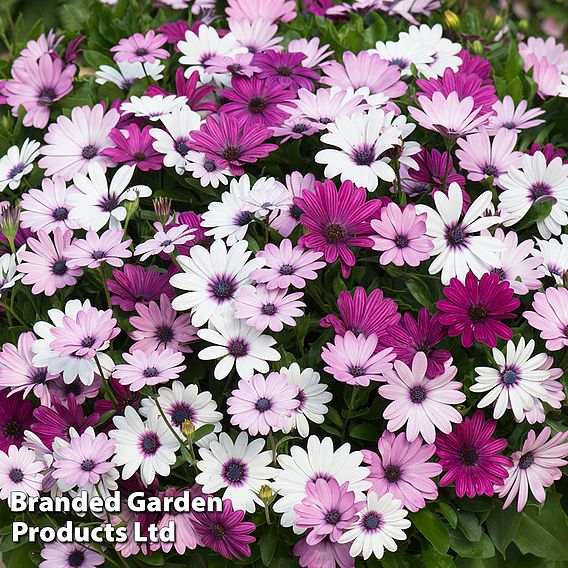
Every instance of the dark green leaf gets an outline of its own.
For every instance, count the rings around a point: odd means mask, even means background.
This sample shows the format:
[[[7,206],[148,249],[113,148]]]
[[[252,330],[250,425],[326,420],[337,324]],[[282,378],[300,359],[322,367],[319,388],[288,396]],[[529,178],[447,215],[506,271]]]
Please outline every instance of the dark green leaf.
[[[490,538],[483,532],[481,538],[478,542],[471,542],[464,537],[461,532],[453,529],[450,533],[450,547],[457,552],[459,556],[469,558],[491,558],[495,553],[495,548]]]
[[[513,508],[508,508],[504,510],[495,508],[490,514],[486,522],[489,535],[497,549],[505,556],[505,552],[517,532],[521,519],[521,515],[516,512]]]
[[[427,547],[422,549],[421,558],[426,568],[455,568],[455,564],[453,559],[450,555],[446,554],[440,554],[435,548],[431,547]]]
[[[438,504],[439,510],[449,523],[452,528],[456,528],[458,523],[457,514],[454,508],[450,504],[440,501]]]
[[[449,547],[449,532],[448,528],[440,518],[436,514],[427,509],[423,509],[418,512],[413,514],[410,519],[413,524],[435,548],[441,554],[445,554]]]
[[[278,545],[278,524],[272,524],[266,529],[259,542],[260,554],[264,566],[270,566]]]
[[[467,539],[473,542],[476,542],[480,540],[482,533],[482,528],[477,517],[474,513],[465,511],[460,511],[458,514],[458,525]]]

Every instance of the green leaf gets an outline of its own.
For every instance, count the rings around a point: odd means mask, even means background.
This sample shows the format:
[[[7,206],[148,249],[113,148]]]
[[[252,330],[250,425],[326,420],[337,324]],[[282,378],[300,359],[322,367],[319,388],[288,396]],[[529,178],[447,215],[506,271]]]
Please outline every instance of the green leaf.
[[[204,437],[210,434],[214,431],[215,426],[212,424],[205,424],[200,427],[192,434],[191,439],[192,443],[195,443]]]
[[[115,65],[112,59],[106,55],[105,55],[93,50],[86,50],[82,53],[85,60],[90,66],[96,70],[100,68],[102,65],[106,65],[114,67]]]
[[[477,542],[480,540],[482,533],[482,528],[477,517],[473,512],[461,511],[458,514],[458,525],[466,538],[472,542]]]
[[[458,521],[457,514],[454,508],[449,504],[440,501],[438,504],[439,510],[449,523],[452,528],[456,528]]]
[[[516,226],[517,231],[528,228],[537,222],[543,220],[550,215],[552,209],[553,203],[553,199],[546,199],[544,202],[538,203],[533,204],[528,212],[517,227]]]
[[[378,431],[376,425],[367,422],[363,422],[354,426],[350,428],[350,435],[355,438],[367,441],[376,442],[378,435]]]
[[[549,560],[566,560],[567,554],[567,546],[568,524],[566,514],[563,510],[560,501],[560,495],[550,496],[540,511],[534,506],[526,507],[520,514],[521,520],[517,531],[512,540],[523,554],[531,554]]]
[[[421,558],[426,568],[455,568],[455,564],[453,559],[450,555],[444,554],[440,554],[435,548],[431,547],[427,547],[422,549]]]
[[[423,280],[418,277],[413,277],[411,278],[405,278],[404,282],[407,288],[416,301],[421,305],[427,307],[431,312],[435,310],[434,302],[432,296],[431,291],[427,284]]]
[[[149,555],[138,555],[137,558],[145,564],[152,566],[165,566],[165,559],[163,554],[160,550]]]
[[[423,509],[418,512],[413,514],[409,519],[423,535],[435,548],[440,554],[444,554],[448,551],[449,545],[449,531],[447,526],[439,518],[436,514],[427,509]]]
[[[459,531],[455,530],[450,532],[450,547],[457,552],[459,556],[469,558],[491,558],[495,553],[495,548],[490,538],[484,533],[482,533],[481,538],[478,542],[471,542],[464,537]]]
[[[513,508],[508,508],[504,510],[496,509],[491,512],[486,522],[489,535],[497,549],[505,558],[505,552],[518,530],[519,525],[521,521],[521,515],[516,512]]]
[[[260,539],[259,544],[261,558],[264,566],[270,566],[278,545],[278,529],[279,525],[275,523],[269,526]]]

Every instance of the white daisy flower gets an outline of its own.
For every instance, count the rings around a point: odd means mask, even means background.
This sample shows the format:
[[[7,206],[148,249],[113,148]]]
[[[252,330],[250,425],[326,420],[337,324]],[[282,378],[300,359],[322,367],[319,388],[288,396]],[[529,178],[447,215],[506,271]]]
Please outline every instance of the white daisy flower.
[[[22,246],[17,252],[16,254],[11,254],[7,253],[0,256],[0,298],[4,295],[6,291],[13,287],[15,283],[23,277],[23,273],[17,272],[17,265],[21,262],[19,258],[20,253],[25,250],[25,246]]]
[[[306,530],[293,524],[297,516],[293,508],[307,496],[306,485],[319,479],[326,479],[335,478],[340,485],[348,481],[348,490],[355,492],[357,500],[363,500],[365,491],[371,487],[372,483],[366,479],[369,474],[369,469],[361,466],[363,459],[363,454],[359,451],[351,452],[351,447],[349,443],[344,444],[335,450],[331,438],[327,437],[322,440],[313,435],[308,438],[306,449],[294,444],[290,449],[290,455],[278,455],[278,462],[280,466],[275,475],[274,489],[280,497],[273,507],[275,512],[282,513],[281,522],[282,526],[287,527],[293,526],[294,532],[299,534]]]
[[[161,417],[157,410],[151,411],[144,422],[140,416],[133,407],[127,406],[124,412],[124,416],[116,416],[112,419],[116,429],[110,431],[108,436],[116,440],[116,451],[113,461],[118,466],[122,466],[122,479],[130,479],[139,469],[142,482],[147,486],[153,482],[157,474],[164,477],[170,475],[170,469],[176,460],[176,452],[180,446],[179,442]]]
[[[448,285],[452,277],[456,277],[463,282],[467,273],[471,270],[479,279],[490,267],[499,268],[501,263],[499,254],[505,249],[505,244],[500,240],[491,236],[480,236],[479,232],[501,222],[499,216],[483,216],[491,202],[492,193],[488,191],[479,196],[469,207],[465,215],[462,214],[463,198],[462,191],[457,183],[451,183],[447,195],[442,191],[437,191],[434,195],[436,209],[419,204],[415,207],[418,213],[427,213],[427,235],[432,238],[434,246],[430,256],[435,257],[429,268],[430,275],[442,272],[441,280],[444,285]]]
[[[190,135],[192,131],[199,130],[202,120],[201,116],[186,105],[184,105],[169,114],[162,116],[160,119],[165,128],[151,128],[150,135],[157,141],[153,143],[153,148],[158,152],[164,155],[164,165],[167,167],[174,167],[177,173],[181,175],[186,168],[187,156],[189,151]]]
[[[296,398],[300,401],[300,405],[296,409],[292,410],[291,416],[285,419],[284,432],[288,433],[295,429],[302,437],[306,438],[309,434],[309,421],[318,424],[324,423],[324,417],[328,410],[327,405],[332,399],[332,394],[327,389],[327,385],[320,382],[320,374],[309,367],[302,371],[297,363],[292,363],[289,368],[283,367],[278,372],[286,376],[288,385],[298,385],[299,392]]]
[[[152,191],[148,186],[140,185],[128,187],[135,170],[133,166],[123,166],[116,171],[109,186],[103,169],[98,163],[94,162],[89,165],[88,175],[77,173],[73,178],[74,184],[78,191],[68,194],[68,202],[71,208],[68,218],[77,222],[82,229],[98,231],[108,224],[110,229],[119,229],[127,214],[126,208],[121,204],[125,201],[133,201],[138,198],[150,196]]]
[[[140,260],[144,261],[152,255],[165,254],[171,255],[178,245],[182,245],[194,239],[196,228],[190,228],[186,225],[178,225],[168,229],[159,222],[155,222],[154,227],[156,232],[153,237],[137,245],[134,252],[135,255],[140,255]]]
[[[275,217],[281,210],[289,208],[292,204],[292,199],[289,192],[284,185],[273,178],[262,177],[256,181],[248,195],[244,198],[244,204],[248,211],[254,214],[256,218],[261,219],[265,218],[270,214]]]
[[[209,321],[214,314],[222,315],[224,311],[231,303],[237,290],[244,285],[252,283],[249,276],[252,271],[264,266],[264,259],[258,258],[249,259],[253,252],[248,250],[248,243],[240,240],[231,247],[227,248],[223,240],[216,240],[208,250],[199,244],[190,248],[189,256],[179,255],[177,259],[183,272],[171,276],[170,282],[173,286],[187,292],[176,297],[172,302],[172,307],[179,311],[190,309],[192,313],[192,324],[198,327],[202,326]]]
[[[185,106],[188,98],[184,96],[171,95],[163,96],[165,95],[145,96],[140,97],[131,95],[130,100],[122,103],[121,108],[124,114],[133,114],[137,117],[143,117],[152,121],[156,121],[167,115],[171,114]]]
[[[193,178],[198,179],[202,187],[206,187],[210,185],[216,189],[220,184],[224,185],[228,185],[228,176],[232,175],[229,169],[220,167],[214,159],[201,152],[189,151],[185,156],[185,170],[191,172]]]
[[[102,85],[108,82],[113,83],[123,90],[128,91],[133,84],[144,77],[148,77],[155,81],[160,81],[163,77],[163,72],[165,65],[159,62],[153,63],[147,63],[138,62],[131,63],[127,61],[117,62],[117,68],[107,65],[103,65],[95,72],[96,78],[95,82]]]
[[[548,356],[544,353],[533,355],[535,344],[534,340],[530,340],[527,344],[522,336],[517,345],[512,341],[507,341],[506,356],[497,348],[492,350],[493,357],[498,368],[486,367],[476,367],[475,383],[470,388],[471,392],[487,393],[478,403],[478,408],[484,408],[495,402],[493,414],[495,419],[501,418],[507,409],[511,409],[517,421],[522,421],[525,412],[533,409],[535,405],[535,399],[547,400],[548,394],[542,383],[550,378],[550,372],[542,367]]]
[[[434,61],[434,48],[430,46],[422,46],[409,37],[408,33],[404,34],[400,33],[397,41],[378,41],[374,49],[368,51],[371,53],[377,53],[382,59],[399,68],[402,76],[412,76],[412,65],[415,66],[418,72],[425,74],[429,71],[429,67]]]
[[[545,240],[537,239],[537,245],[539,250],[533,250],[532,255],[540,260],[540,267],[546,275],[554,278],[557,284],[562,284],[564,275],[568,270],[568,235],[561,234],[559,240],[552,238]]]
[[[566,98],[568,98],[568,75],[566,74],[561,74],[560,79],[561,77],[562,84],[559,86],[558,91],[558,96]]]
[[[220,432],[222,428],[221,423],[224,414],[216,410],[217,405],[209,391],[199,392],[196,384],[185,385],[180,381],[175,381],[168,387],[159,387],[157,401],[173,428],[181,435],[181,428],[184,421],[191,420],[196,430],[202,426],[208,424],[214,424],[214,432]],[[153,409],[159,410],[154,399],[144,398],[140,410],[140,415],[147,417]],[[197,441],[197,445],[201,447],[208,447],[211,441],[216,439],[215,433],[211,433]]]
[[[325,144],[337,147],[339,149],[325,149],[318,152],[315,157],[315,162],[326,165],[324,173],[328,179],[340,175],[341,181],[351,180],[355,185],[373,191],[377,188],[379,179],[391,182],[395,179],[395,172],[387,162],[388,158],[386,153],[402,143],[402,131],[385,119],[385,113],[381,110],[373,109],[366,113],[357,113],[350,116],[338,116],[334,124],[328,124],[328,132],[322,135],[321,140]]]
[[[33,164],[39,154],[40,143],[34,140],[26,139],[20,148],[16,145],[10,147],[5,155],[0,160],[0,191],[3,191],[8,186],[12,191],[18,188],[23,177],[31,172],[33,168]]]
[[[338,543],[352,543],[349,551],[350,557],[356,557],[361,555],[365,561],[372,555],[379,559],[383,557],[385,549],[394,553],[398,547],[395,540],[405,541],[407,537],[404,531],[411,526],[411,522],[407,519],[408,511],[402,508],[399,500],[393,498],[392,494],[388,493],[379,498],[375,491],[370,491],[367,496],[366,506],[357,513],[358,520],[340,536]]]
[[[510,166],[506,175],[500,176],[502,191],[499,197],[499,208],[506,211],[511,216],[504,221],[504,225],[510,226],[515,224],[524,218],[534,204],[538,204],[548,201],[552,201],[552,208],[549,215],[544,219],[537,222],[537,228],[542,237],[548,239],[553,235],[560,235],[563,226],[568,225],[568,165],[563,163],[561,158],[557,157],[548,163],[543,153],[539,151],[532,156],[526,154],[522,156],[522,164],[520,168]]]
[[[209,494],[223,490],[223,499],[229,499],[235,509],[240,509],[250,513],[254,513],[257,505],[264,506],[263,501],[259,498],[258,494],[262,485],[270,485],[270,480],[274,477],[275,469],[268,466],[272,458],[272,451],[263,451],[265,444],[264,439],[254,439],[249,442],[247,432],[241,432],[233,442],[228,434],[223,432],[219,435],[219,439],[211,442],[209,448],[200,448],[199,453],[201,460],[197,461],[197,466],[201,473],[196,476],[196,483],[203,485],[203,492]]]
[[[226,239],[226,243],[230,246],[244,239],[249,225],[253,218],[247,207],[247,200],[251,192],[250,177],[244,173],[240,178],[231,180],[229,190],[221,194],[221,202],[211,202],[208,207],[208,211],[202,213],[202,227],[211,227],[204,233],[217,239]]]
[[[203,25],[199,27],[197,34],[189,30],[185,33],[185,39],[178,42],[177,47],[182,55],[180,58],[180,64],[189,66],[185,71],[185,77],[190,77],[193,72],[197,70],[200,75],[200,81],[204,84],[214,80],[221,84],[225,84],[228,80],[230,83],[230,74],[218,75],[212,75],[206,72],[207,63],[216,56],[222,56],[231,58],[240,53],[245,53],[249,50],[238,43],[236,36],[231,31],[221,37],[216,29],[210,26]]]

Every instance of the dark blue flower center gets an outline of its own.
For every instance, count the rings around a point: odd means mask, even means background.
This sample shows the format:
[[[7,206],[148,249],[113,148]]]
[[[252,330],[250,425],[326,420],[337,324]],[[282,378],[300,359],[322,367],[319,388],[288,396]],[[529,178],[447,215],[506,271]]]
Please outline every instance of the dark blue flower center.
[[[188,153],[189,149],[188,144],[187,146],[186,140],[181,139],[177,141],[176,141],[174,146],[177,153],[178,152],[181,156],[185,156]]]
[[[294,268],[292,265],[288,264],[283,264],[280,268],[279,272],[283,275],[292,275],[294,272]]]
[[[149,378],[158,376],[159,372],[157,368],[155,367],[149,367],[145,369],[144,368],[143,374],[144,376]]]
[[[228,350],[229,354],[235,358],[243,357],[247,355],[248,351],[248,343],[242,339],[238,338],[231,341],[228,346]]]
[[[233,294],[234,290],[234,284],[231,280],[225,279],[220,279],[215,283],[213,284],[212,289],[213,295],[219,300],[225,301],[231,298]]]
[[[408,246],[409,240],[406,236],[402,235],[399,235],[395,237],[394,242],[397,247],[401,249],[405,248]]]
[[[141,440],[141,445],[142,449],[145,454],[149,454],[151,455],[156,453],[159,448],[161,444],[159,439],[156,433],[152,432],[149,432],[144,434]]]
[[[88,472],[93,470],[95,466],[95,462],[91,459],[85,459],[81,464],[81,469]]]
[[[467,236],[465,232],[461,226],[458,225],[452,228],[448,227],[446,230],[446,240],[449,246],[458,247],[465,243]]]
[[[325,518],[326,523],[330,524],[335,525],[341,520],[341,516],[338,510],[332,510],[327,513],[324,518]]]
[[[14,468],[10,470],[9,475],[10,480],[15,483],[19,483],[23,481],[24,477],[24,474],[22,470],[18,468]]]
[[[270,409],[271,407],[271,403],[269,399],[264,397],[262,397],[256,402],[255,407],[259,412],[264,412]]]
[[[71,568],[79,568],[84,564],[85,560],[85,555],[83,551],[79,550],[75,550],[69,554],[67,561]]]
[[[410,398],[413,403],[422,403],[426,398],[426,391],[424,387],[420,386],[415,386],[410,389]]]
[[[217,168],[216,162],[210,159],[205,159],[203,163],[203,165],[204,169],[208,172],[212,172],[216,170]]]
[[[175,426],[180,427],[185,420],[189,420],[193,418],[193,409],[188,404],[181,402],[176,402],[174,406],[170,409],[170,414],[172,422]]]
[[[401,479],[401,468],[398,466],[390,465],[385,468],[384,473],[385,471],[385,477],[389,483],[395,483]]]
[[[52,216],[55,220],[60,221],[66,220],[68,217],[68,209],[64,207],[59,207],[55,209],[54,209],[52,213]]]
[[[93,158],[97,155],[97,148],[93,145],[86,145],[82,150],[81,154],[84,159],[89,160]]]
[[[381,515],[378,513],[373,511],[366,514],[363,519],[363,525],[366,530],[371,531],[375,531],[380,527],[382,519]]]
[[[274,315],[276,311],[276,306],[272,303],[267,303],[262,306],[261,310],[264,315]]]
[[[501,379],[504,385],[508,386],[512,385],[516,383],[518,379],[518,375],[516,371],[512,369],[506,369],[501,375]]]
[[[534,458],[534,454],[531,452],[527,452],[526,454],[522,455],[520,459],[519,460],[519,465],[518,463],[519,468],[523,470],[527,469],[534,464],[535,459]]]
[[[231,460],[224,465],[223,471],[223,475],[227,481],[233,484],[237,484],[242,483],[246,476],[246,468],[245,464],[239,461],[235,460]]]
[[[62,260],[57,260],[52,266],[52,270],[53,274],[59,276],[63,275],[67,272],[67,268],[66,261]]]

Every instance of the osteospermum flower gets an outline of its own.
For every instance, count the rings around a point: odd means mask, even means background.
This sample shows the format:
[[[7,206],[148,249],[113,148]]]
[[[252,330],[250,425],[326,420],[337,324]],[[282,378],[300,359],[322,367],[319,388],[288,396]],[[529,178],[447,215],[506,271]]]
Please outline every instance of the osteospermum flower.
[[[465,396],[460,390],[463,384],[453,380],[457,372],[457,368],[451,364],[446,366],[444,373],[431,379],[426,378],[427,360],[425,354],[420,352],[414,356],[411,368],[401,361],[394,361],[394,370],[385,372],[387,384],[379,387],[379,393],[385,398],[392,401],[384,411],[383,416],[388,421],[387,426],[389,431],[396,431],[406,424],[406,438],[412,443],[420,434],[427,443],[433,443],[436,437],[436,429],[444,433],[450,433],[453,423],[459,423],[462,419],[461,415],[452,405],[459,404],[465,401]]]
[[[210,185],[216,189],[220,184],[224,185],[228,184],[228,177],[232,173],[226,168],[222,167],[214,160],[202,152],[197,152],[189,150],[185,156],[185,161],[184,166],[185,170],[190,172],[194,178],[199,180],[202,187],[206,187]]]
[[[141,171],[160,170],[162,166],[162,156],[153,147],[154,139],[151,134],[152,126],[145,126],[142,130],[135,124],[130,124],[121,129],[113,129],[109,135],[115,147],[107,148],[103,149],[102,154],[111,158],[117,163],[123,163],[130,166],[137,166]]]
[[[366,337],[362,335],[355,336],[352,331],[346,331],[345,335],[336,335],[333,342],[323,347],[321,356],[327,365],[324,370],[332,375],[338,381],[357,386],[369,386],[371,381],[383,381],[385,372],[392,370],[392,360],[396,357],[391,348],[381,350],[377,349],[377,337],[373,334]]]
[[[216,240],[208,250],[199,245],[190,248],[189,256],[178,256],[177,261],[184,272],[174,275],[170,280],[172,285],[186,292],[176,297],[172,303],[173,308],[177,310],[192,310],[193,324],[199,327],[210,321],[215,313],[222,315],[230,306],[238,289],[249,282],[249,273],[263,265],[263,259],[250,259],[252,252],[248,250],[248,243],[244,241],[239,241],[228,249],[222,240]]]
[[[146,352],[139,349],[132,351],[132,353],[124,353],[123,358],[127,363],[117,365],[113,372],[113,376],[120,381],[121,384],[128,387],[131,391],[136,391],[140,390],[145,386],[152,386],[157,384],[169,382],[178,378],[180,373],[186,369],[183,353],[167,348]]]
[[[490,135],[496,135],[498,131],[504,129],[518,133],[522,130],[529,129],[544,123],[546,121],[536,118],[544,114],[545,111],[539,108],[534,108],[527,110],[527,100],[521,100],[516,108],[512,96],[506,95],[502,101],[497,101],[493,104],[492,108],[495,113],[489,117],[489,121],[487,126],[487,130]]]
[[[123,229],[110,229],[103,232],[100,236],[94,231],[87,231],[85,239],[75,239],[65,250],[65,254],[68,259],[69,266],[74,267],[87,267],[93,269],[99,268],[103,263],[116,267],[122,267],[124,263],[122,259],[132,257],[132,252],[128,249],[133,242],[129,239],[123,241],[124,233]]]
[[[426,235],[426,213],[417,214],[414,205],[410,204],[402,208],[392,202],[382,209],[380,219],[371,219],[371,226],[375,232],[373,250],[384,251],[379,260],[382,265],[386,265],[392,262],[397,266],[402,266],[406,263],[410,266],[418,266],[420,262],[429,258],[430,252],[434,247],[433,243]]]
[[[414,159],[418,166],[417,169],[408,168],[408,173],[409,179],[402,180],[402,189],[411,195],[420,195],[424,193],[434,193],[440,190],[444,187],[445,192],[453,183],[457,183],[462,190],[464,203],[468,205],[470,200],[468,194],[464,191],[465,185],[465,178],[456,172],[451,153],[445,152],[441,152],[434,148],[430,151],[424,148],[420,152],[415,155]]]
[[[270,242],[255,256],[265,259],[265,267],[253,271],[250,275],[251,279],[259,283],[264,283],[269,291],[279,289],[286,290],[291,286],[301,289],[305,287],[307,280],[313,280],[317,278],[316,270],[325,267],[326,263],[320,260],[324,253],[304,249],[300,247],[293,247],[290,239],[283,239],[278,247]]]
[[[381,345],[392,347],[397,358],[410,366],[417,352],[422,352],[426,355],[428,364],[426,375],[430,379],[444,372],[445,363],[451,359],[451,353],[444,349],[435,349],[436,345],[442,341],[447,335],[447,328],[440,323],[440,313],[436,312],[431,316],[426,308],[421,308],[416,320],[409,311],[404,313],[400,321],[389,327],[381,337]]]
[[[552,351],[559,350],[568,345],[568,290],[565,288],[560,288],[548,287],[544,293],[539,292],[535,294],[532,305],[533,311],[527,311],[523,312],[523,316],[533,328],[540,330],[540,337],[546,341],[546,348]]]
[[[281,211],[289,208],[292,204],[292,198],[284,185],[272,178],[262,177],[256,181],[247,197],[244,200],[246,209],[258,219],[264,219],[273,218]]]
[[[159,222],[155,222],[154,225],[155,232],[152,238],[145,241],[137,245],[134,254],[140,256],[140,260],[144,261],[153,255],[165,254],[170,255],[173,253],[177,246],[185,244],[194,239],[194,229],[182,224],[170,228],[166,228]]]
[[[166,95],[157,94],[153,96],[131,96],[129,100],[122,103],[120,107],[122,114],[132,114],[136,117],[142,117],[154,122],[181,109],[187,102],[186,96]]]
[[[391,494],[386,494],[379,498],[375,492],[369,490],[366,500],[365,505],[357,514],[358,518],[339,539],[339,543],[352,543],[349,551],[352,558],[361,555],[366,560],[372,555],[379,559],[383,557],[385,549],[394,553],[397,549],[396,540],[406,540],[406,535],[403,531],[411,526],[411,521],[405,518],[408,514],[406,510],[401,508],[401,503],[398,499],[394,499]]]
[[[229,19],[253,21],[260,17],[270,23],[279,21],[288,22],[292,20],[296,17],[296,6],[292,0],[276,0],[270,3],[260,0],[228,0],[228,5],[226,9],[226,13]]]
[[[83,274],[82,269],[70,266],[69,258],[65,256],[65,251],[72,241],[73,231],[66,229],[56,228],[52,236],[40,230],[35,237],[27,240],[27,246],[31,250],[25,250],[20,253],[20,263],[17,270],[23,274],[22,283],[28,285],[32,285],[32,293],[36,294],[43,293],[47,296],[52,296],[58,289],[76,284],[77,278]]]
[[[506,467],[511,465],[511,460],[501,455],[501,451],[507,446],[507,439],[503,438],[496,439],[492,437],[498,424],[493,420],[485,420],[483,412],[477,411],[472,417],[466,416],[463,422],[455,426],[453,432],[444,434],[439,434],[436,439],[436,454],[440,460],[440,464],[446,472],[439,482],[442,487],[455,483],[455,490],[458,497],[466,496],[471,499],[478,495],[494,495],[494,485],[501,485],[507,474]]]
[[[286,290],[279,289],[269,290],[266,286],[260,285],[255,287],[251,286],[242,287],[236,294],[233,304],[235,318],[246,320],[246,324],[262,332],[268,327],[271,331],[278,332],[282,331],[284,325],[295,326],[295,319],[303,315],[303,309],[307,306],[299,300],[303,297],[303,293],[299,292],[287,294]]]
[[[105,557],[94,550],[75,543],[65,543],[57,541],[45,544],[40,553],[43,561],[39,564],[40,568],[95,568],[101,565],[105,562]]]
[[[551,437],[551,429],[547,426],[537,435],[534,430],[530,430],[523,444],[521,451],[513,452],[512,456],[513,465],[507,468],[507,476],[502,484],[497,488],[499,498],[506,497],[503,508],[508,507],[517,497],[517,512],[523,510],[527,502],[530,492],[540,504],[546,500],[545,488],[550,487],[554,482],[563,476],[560,468],[568,464],[566,457],[568,453],[568,432],[560,432]]]
[[[234,510],[230,500],[224,500],[221,511],[193,513],[192,520],[196,532],[203,544],[227,559],[240,559],[251,555],[250,546],[256,539],[251,534],[256,528],[255,523],[244,521],[245,511],[239,510]]]
[[[273,348],[277,341],[270,336],[264,335],[255,328],[247,326],[243,321],[236,319],[231,311],[227,311],[224,315],[216,313],[209,320],[210,328],[198,330],[198,337],[214,345],[202,349],[199,353],[199,358],[205,360],[219,359],[214,371],[215,378],[220,380],[226,377],[234,367],[241,378],[250,378],[257,371],[265,374],[269,369],[267,361],[276,361],[280,359],[280,353]]]
[[[564,274],[568,269],[568,235],[561,234],[559,240],[552,238],[547,240],[537,239],[537,243],[538,249],[531,249],[531,253],[535,259],[539,261],[538,267],[535,273],[538,273],[540,278],[545,275],[553,277],[557,284],[562,284]],[[538,288],[535,283],[534,289],[540,288],[540,281]]]
[[[46,145],[41,147],[40,152],[43,156],[38,163],[40,167],[46,169],[45,175],[50,176],[61,175],[65,181],[71,180],[76,173],[86,174],[91,163],[97,163],[104,171],[114,163],[111,158],[102,154],[104,148],[112,147],[113,143],[109,136],[112,130],[117,125],[120,115],[113,107],[107,111],[101,103],[91,107],[73,107],[70,118],[60,114],[55,123],[50,125],[44,139]]]
[[[277,431],[282,429],[285,423],[285,419],[291,415],[292,411],[300,405],[300,401],[297,397],[299,391],[298,387],[287,383],[286,376],[272,371],[266,378],[262,375],[258,374],[249,379],[240,379],[237,389],[232,391],[231,396],[227,399],[228,413],[231,417],[231,424],[237,426],[242,430],[246,430],[253,436],[260,435],[265,436],[271,431]]]
[[[197,468],[201,471],[196,477],[196,483],[203,485],[203,493],[215,493],[223,489],[223,498],[232,500],[233,507],[253,514],[257,505],[264,506],[263,501],[259,498],[258,493],[262,485],[266,484],[273,477],[275,469],[268,466],[272,458],[271,451],[263,451],[266,442],[259,438],[249,441],[247,432],[241,432],[233,442],[227,433],[222,432],[217,440],[212,441],[209,448],[200,448],[199,453],[201,459],[197,463]]]
[[[155,81],[163,80],[163,73],[165,66],[158,62],[153,64],[140,62],[130,63],[127,61],[120,61],[115,68],[108,65],[101,65],[95,73],[96,78],[95,82],[102,85],[110,82],[116,85],[123,91],[128,92],[131,87],[143,78],[148,77]]]
[[[486,393],[477,405],[480,409],[494,403],[493,418],[500,419],[508,408],[512,409],[515,419],[520,422],[524,416],[524,412],[534,409],[535,399],[545,400],[548,394],[543,383],[550,378],[550,373],[542,368],[547,358],[545,352],[533,355],[535,344],[532,339],[527,343],[521,336],[517,345],[512,341],[507,341],[506,356],[498,349],[493,348],[493,358],[498,368],[486,367],[476,367],[475,383],[470,388],[471,392]]]
[[[299,238],[298,245],[324,253],[324,260],[329,264],[340,258],[342,275],[347,278],[356,261],[355,256],[350,247],[361,247],[368,248],[372,246],[370,219],[381,206],[380,200],[366,201],[366,191],[362,188],[355,187],[351,181],[343,182],[338,191],[332,180],[325,180],[323,184],[316,181],[314,191],[303,191],[301,197],[294,198],[294,204],[298,206],[302,212],[300,221],[309,232]]]
[[[24,434],[26,430],[30,429],[32,423],[34,407],[31,401],[25,400],[21,392],[9,394],[3,389],[0,393],[0,451],[7,452],[9,447],[19,448],[22,444],[24,440]]]
[[[29,496],[37,497],[42,487],[43,474],[41,472],[46,468],[42,460],[36,460],[36,455],[34,451],[25,447],[18,447],[11,445],[6,452],[0,450],[0,499],[5,500],[9,498],[12,492],[22,492]]]
[[[257,77],[266,80],[269,85],[278,85],[295,91],[301,88],[305,88],[309,90],[313,90],[315,81],[319,80],[319,75],[305,64],[306,63],[307,55],[297,52],[268,50],[255,55],[253,63],[261,69]]]
[[[332,542],[337,542],[339,538],[357,519],[356,513],[364,507],[363,501],[355,502],[356,498],[355,493],[348,489],[349,481],[341,485],[333,478],[327,480],[320,478],[315,481],[306,485],[307,496],[294,508],[297,515],[295,525],[309,531],[305,541],[308,545],[316,545],[327,537]]]
[[[32,171],[34,162],[39,154],[40,143],[36,141],[26,138],[21,148],[17,146],[11,146],[7,151],[6,155],[0,158],[0,191],[2,191],[7,187],[13,190],[17,189],[20,185],[22,178],[27,175]]]
[[[179,442],[159,414],[157,410],[150,413],[145,422],[130,405],[124,409],[124,416],[114,416],[113,421],[116,429],[110,431],[108,435],[116,441],[116,452],[113,460],[117,466],[122,466],[122,479],[130,479],[139,469],[142,482],[147,485],[154,481],[156,474],[163,476],[169,476],[170,468],[176,461],[175,453],[179,448]]]
[[[427,462],[433,455],[436,449],[433,444],[424,444],[420,437],[409,443],[404,433],[396,435],[388,431],[384,431],[378,442],[378,454],[368,450],[363,450],[364,462],[368,464],[370,472],[369,478],[372,482],[371,490],[379,496],[390,494],[401,501],[403,507],[413,513],[426,506],[426,499],[433,500],[437,498],[438,494],[436,483],[431,478],[439,475],[442,471],[442,467],[438,463]]]
[[[168,50],[161,48],[167,41],[167,36],[163,34],[156,34],[155,30],[150,30],[144,35],[137,32],[128,38],[124,38],[119,41],[118,45],[112,47],[110,51],[114,53],[114,60],[118,62],[127,61],[130,63],[140,62],[141,63],[149,63],[153,64],[162,59],[167,59],[169,56]]]
[[[514,291],[506,281],[500,281],[498,274],[485,273],[479,281],[472,272],[468,272],[465,279],[465,284],[453,277],[449,286],[444,288],[445,299],[439,300],[436,304],[439,309],[444,312],[440,318],[441,323],[449,326],[448,333],[452,337],[460,335],[462,343],[465,347],[471,347],[474,341],[478,341],[492,347],[496,346],[498,337],[508,340],[512,339],[513,332],[502,320],[516,318],[512,311],[519,307],[520,301],[513,297]]]

